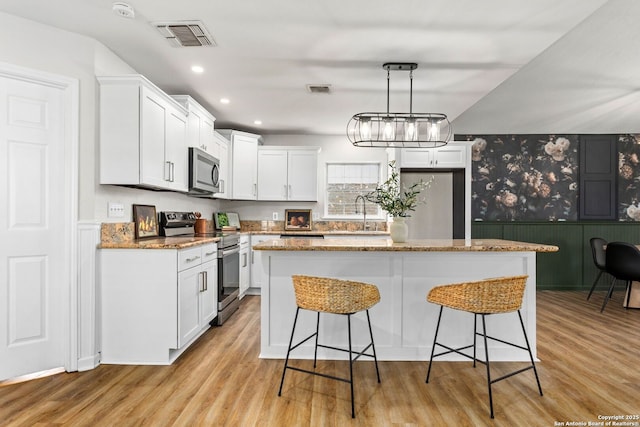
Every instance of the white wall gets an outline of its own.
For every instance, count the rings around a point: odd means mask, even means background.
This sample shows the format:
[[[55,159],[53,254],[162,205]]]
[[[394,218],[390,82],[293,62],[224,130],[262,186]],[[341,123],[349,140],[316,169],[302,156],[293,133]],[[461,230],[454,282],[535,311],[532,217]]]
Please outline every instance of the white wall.
[[[313,213],[323,215],[325,204],[324,195],[326,184],[326,163],[341,161],[374,161],[381,162],[383,166],[387,164],[387,154],[386,149],[355,147],[348,141],[346,134],[333,136],[319,135],[263,135],[263,146],[309,146],[321,148],[318,158],[318,202],[282,202],[250,201],[226,201],[222,203],[221,209],[233,212],[238,212],[241,220],[272,220],[272,212],[278,212],[281,221],[285,210],[291,208],[312,209]]]

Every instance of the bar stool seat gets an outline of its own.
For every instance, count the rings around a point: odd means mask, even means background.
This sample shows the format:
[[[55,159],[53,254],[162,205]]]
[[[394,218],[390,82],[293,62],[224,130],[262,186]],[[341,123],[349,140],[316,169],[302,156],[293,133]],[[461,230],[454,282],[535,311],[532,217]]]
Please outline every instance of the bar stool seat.
[[[380,378],[369,313],[369,309],[380,301],[380,295],[377,287],[371,284],[352,281],[321,277],[294,275],[292,278],[297,307],[279,389],[277,396],[281,396],[282,389],[287,369],[293,370],[349,383],[351,387],[351,400],[352,418],[355,418],[353,378],[353,364],[361,355],[374,358],[378,383],[380,383]],[[320,312],[347,316],[348,349],[334,347],[318,343]],[[349,353],[349,378],[343,378],[316,372],[317,352],[318,347],[341,351]],[[365,310],[371,342],[361,351],[357,352],[352,350],[351,329],[351,315]],[[291,351],[310,339],[315,337],[314,360],[313,371],[303,369],[289,365],[289,358]],[[302,309],[317,312],[316,329],[314,333],[293,345],[294,335],[299,312]],[[370,348],[373,353],[366,353]]]
[[[492,391],[492,384],[522,372],[532,369],[534,373],[540,395],[543,394],[524,325],[520,311],[528,275],[494,278],[477,281],[437,286],[431,289],[427,297],[428,302],[440,305],[440,309],[425,383],[428,383],[434,358],[451,353],[456,353],[473,360],[473,366],[476,367],[476,361],[486,365],[490,410],[490,417],[494,418]],[[474,334],[473,344],[457,348],[452,348],[437,341],[440,324],[444,307],[457,310],[469,312],[474,314]],[[522,349],[528,352],[531,364],[523,368],[496,379],[491,379],[489,351],[487,343],[488,339]],[[513,312],[517,311],[523,333],[526,346],[522,346],[493,337],[487,335],[485,317],[488,315]],[[485,360],[481,360],[476,357],[476,341],[478,334],[484,338]],[[477,319],[480,315],[482,320],[482,333],[477,332]],[[439,346],[447,350],[435,355],[436,346]],[[462,351],[473,347],[473,356]]]

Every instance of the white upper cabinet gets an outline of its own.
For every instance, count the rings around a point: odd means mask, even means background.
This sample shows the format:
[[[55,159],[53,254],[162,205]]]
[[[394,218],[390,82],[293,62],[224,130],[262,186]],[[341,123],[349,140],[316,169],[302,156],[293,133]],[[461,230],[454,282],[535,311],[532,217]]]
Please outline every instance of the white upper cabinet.
[[[231,193],[230,199],[239,200],[257,200],[257,152],[260,136],[244,132],[233,130],[221,129],[217,131],[230,140],[231,168],[230,172],[231,180],[229,189]]]
[[[398,149],[400,159],[399,166],[402,168],[466,168],[468,143],[461,143],[451,142],[444,146],[430,149],[420,148],[406,148]]]
[[[188,190],[187,126],[187,112],[182,106],[141,75],[128,75],[127,76],[97,77],[100,84],[100,184],[128,185],[185,192]]]
[[[196,147],[210,154],[214,155],[214,125],[215,117],[190,96],[186,95],[175,95],[171,97],[179,102],[188,112],[187,139],[187,147]]]
[[[213,133],[214,137],[214,149],[213,156],[219,159],[219,191],[212,196],[219,199],[226,199],[230,198],[230,193],[229,189],[230,185],[229,178],[229,172],[231,168],[231,165],[229,149],[229,141],[219,133],[214,131]]]
[[[317,162],[318,148],[278,147],[259,147],[258,152],[258,200],[283,201],[317,201]]]

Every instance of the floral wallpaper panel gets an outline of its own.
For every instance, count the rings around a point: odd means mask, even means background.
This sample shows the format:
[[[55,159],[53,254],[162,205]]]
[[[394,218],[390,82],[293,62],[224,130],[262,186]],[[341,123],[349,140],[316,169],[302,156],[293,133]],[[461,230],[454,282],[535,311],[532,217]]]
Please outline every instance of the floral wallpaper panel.
[[[472,218],[477,221],[553,221],[562,220],[577,221],[578,195],[578,135],[483,135],[481,136],[468,136],[467,140],[473,141],[472,150]]]
[[[629,135],[618,135],[618,165],[619,169],[618,176],[618,217],[620,221],[640,221],[640,135]]]

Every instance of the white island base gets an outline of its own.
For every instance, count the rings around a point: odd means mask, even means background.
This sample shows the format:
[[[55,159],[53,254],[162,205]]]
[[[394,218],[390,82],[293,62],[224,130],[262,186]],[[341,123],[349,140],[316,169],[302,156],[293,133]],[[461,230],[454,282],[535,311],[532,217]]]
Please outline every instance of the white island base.
[[[304,242],[305,238],[286,241],[269,241],[254,247],[262,258],[261,331],[261,358],[285,358],[296,308],[291,276],[297,274],[339,278],[375,284],[379,289],[382,300],[370,310],[373,332],[378,360],[429,360],[436,325],[439,306],[426,302],[426,296],[430,289],[437,285],[495,277],[525,274],[529,276],[521,311],[534,357],[536,357],[536,251],[553,252],[557,247],[502,241],[491,241],[511,244],[508,249],[482,249],[478,241],[454,250],[450,246],[441,251],[432,246],[424,250],[415,249],[429,241],[412,242],[396,245],[373,240],[368,243],[359,241],[353,245],[364,245],[358,249],[343,241]],[[473,314],[444,308],[440,337],[452,348],[473,343]],[[516,312],[487,316],[488,335],[524,345],[524,340]],[[320,343],[343,347],[347,341],[346,318],[340,315],[322,314],[320,325]],[[529,356],[525,351],[491,340],[489,344],[491,360],[500,361],[527,361]],[[354,350],[367,344],[368,335],[365,313],[352,316]],[[296,341],[314,332],[316,313],[301,309],[296,336]],[[313,358],[313,339],[291,353],[291,358]],[[317,356],[321,359],[345,359],[344,353],[320,348]],[[438,360],[467,360],[456,354],[450,354]],[[479,354],[483,355],[484,347],[481,338],[477,341]]]

